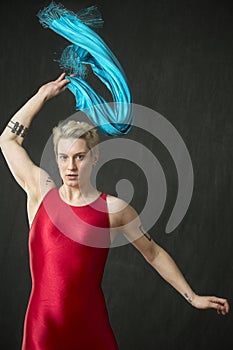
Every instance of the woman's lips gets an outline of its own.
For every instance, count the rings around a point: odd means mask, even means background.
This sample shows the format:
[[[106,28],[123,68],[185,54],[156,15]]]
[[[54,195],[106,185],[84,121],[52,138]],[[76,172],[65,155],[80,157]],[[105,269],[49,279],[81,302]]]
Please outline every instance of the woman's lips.
[[[77,179],[78,175],[73,174],[75,175],[72,174],[67,175],[65,176],[72,180]]]

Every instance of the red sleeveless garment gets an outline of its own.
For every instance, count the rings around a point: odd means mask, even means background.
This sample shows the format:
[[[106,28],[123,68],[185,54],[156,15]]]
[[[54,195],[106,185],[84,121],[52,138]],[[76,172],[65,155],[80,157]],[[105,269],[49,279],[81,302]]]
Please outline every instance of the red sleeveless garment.
[[[45,196],[34,218],[29,234],[29,243],[30,265],[32,281],[32,288],[25,317],[22,350],[117,350],[118,348],[109,320],[104,297],[101,287],[101,283],[110,243],[109,226],[109,220],[106,201],[106,194],[101,194],[99,198],[89,205],[77,207],[66,204],[60,197],[58,189],[53,188]]]

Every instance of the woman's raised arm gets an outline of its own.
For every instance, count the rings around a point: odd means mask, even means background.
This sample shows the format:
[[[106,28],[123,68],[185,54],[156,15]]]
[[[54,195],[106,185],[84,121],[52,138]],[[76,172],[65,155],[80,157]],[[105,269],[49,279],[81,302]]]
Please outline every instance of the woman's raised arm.
[[[56,96],[65,90],[70,80],[65,79],[65,73],[62,73],[57,79],[46,84],[40,87],[37,93],[30,98],[15,114],[8,123],[0,137],[0,147],[12,174],[21,187],[27,192],[32,191],[38,192],[39,188],[40,175],[45,172],[33,163],[25,149],[22,146],[24,136],[32,121],[37,114],[48,100]]]

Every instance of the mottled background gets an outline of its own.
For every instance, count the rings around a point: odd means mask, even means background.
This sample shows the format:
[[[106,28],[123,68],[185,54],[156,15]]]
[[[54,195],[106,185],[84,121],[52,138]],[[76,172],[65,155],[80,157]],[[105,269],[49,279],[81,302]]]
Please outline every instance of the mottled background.
[[[129,81],[134,102],[155,110],[167,118],[182,136],[191,156],[194,172],[194,189],[191,204],[182,222],[172,234],[164,234],[165,227],[176,197],[177,185],[177,174],[173,163],[163,146],[153,139],[145,139],[162,164],[168,183],[168,194],[165,208],[159,220],[150,232],[154,239],[171,254],[195,291],[201,294],[213,294],[228,298],[230,305],[233,301],[232,206],[233,196],[232,182],[233,90],[233,1],[200,0],[92,1],[62,1],[66,8],[74,10],[97,4],[105,21],[104,27],[97,30],[121,62]],[[132,245],[127,245],[111,249],[104,276],[103,285],[112,326],[117,338],[120,350],[142,350],[146,349],[175,350],[231,349],[233,345],[231,312],[227,317],[220,316],[213,310],[202,311],[194,309],[148,265]],[[36,15],[39,10],[48,5],[49,1],[7,1],[1,2],[0,35],[1,39],[0,72],[1,81],[0,88],[1,107],[0,130],[2,131],[12,114],[44,83],[57,77],[61,71],[54,60],[68,42],[50,30],[42,28]],[[1,185],[0,190],[0,271],[1,275],[0,300],[0,349],[19,350],[21,345],[24,317],[31,286],[28,255],[28,225],[26,213],[26,195],[14,180],[1,153],[0,158]],[[74,111],[74,96],[68,91],[49,102],[32,123],[25,145],[32,159],[39,165],[44,146],[51,133],[52,127],[61,119],[69,117]],[[140,211],[145,199],[140,175],[135,181],[135,207]],[[99,180],[102,190],[115,192],[114,184],[111,180],[112,168],[108,165],[104,171],[110,176],[104,181]],[[109,97],[103,86],[93,77],[88,77],[101,94]]]

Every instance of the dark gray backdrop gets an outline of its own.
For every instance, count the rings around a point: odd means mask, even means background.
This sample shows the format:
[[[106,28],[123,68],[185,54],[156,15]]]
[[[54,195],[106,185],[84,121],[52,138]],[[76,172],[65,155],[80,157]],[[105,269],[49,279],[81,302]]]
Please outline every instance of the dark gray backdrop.
[[[193,164],[195,181],[192,201],[187,213],[179,227],[170,235],[165,235],[164,230],[175,199],[177,187],[177,177],[174,165],[163,147],[155,140],[147,138],[148,147],[153,148],[164,169],[168,182],[168,196],[165,208],[159,220],[149,233],[172,255],[195,291],[201,294],[214,294],[225,297],[232,303],[233,289],[232,226],[232,120],[233,104],[232,100],[233,68],[233,26],[232,13],[233,5],[231,1],[198,0],[96,1],[69,0],[61,2],[68,8],[74,11],[97,3],[105,21],[105,25],[98,32],[117,56],[127,74],[135,103],[150,107],[163,115],[174,125],[187,145]],[[121,350],[158,349],[162,350],[227,349],[233,347],[232,326],[232,314],[222,318],[213,310],[201,311],[194,309],[172,288],[162,280],[131,245],[111,249],[105,272],[103,284],[111,322]],[[1,111],[0,126],[2,131],[11,115],[34,93],[41,84],[55,78],[61,71],[53,59],[68,43],[50,30],[42,28],[35,14],[42,8],[48,5],[49,1],[8,1],[1,3],[1,54],[0,58],[1,80]],[[28,260],[26,202],[25,194],[14,180],[1,153],[0,158],[0,174],[1,178],[0,197],[1,214],[0,229],[0,265],[1,277],[0,300],[0,348],[10,350],[20,349],[24,317],[31,285]],[[47,104],[32,124],[25,146],[33,160],[39,164],[42,151],[54,125],[61,119],[65,119],[74,112],[74,97],[67,91]],[[133,203],[140,212],[145,196],[140,176],[135,180],[136,193]],[[103,190],[115,193],[113,181],[102,182],[100,177],[99,184]],[[105,172],[111,178],[111,166],[106,166]]]

